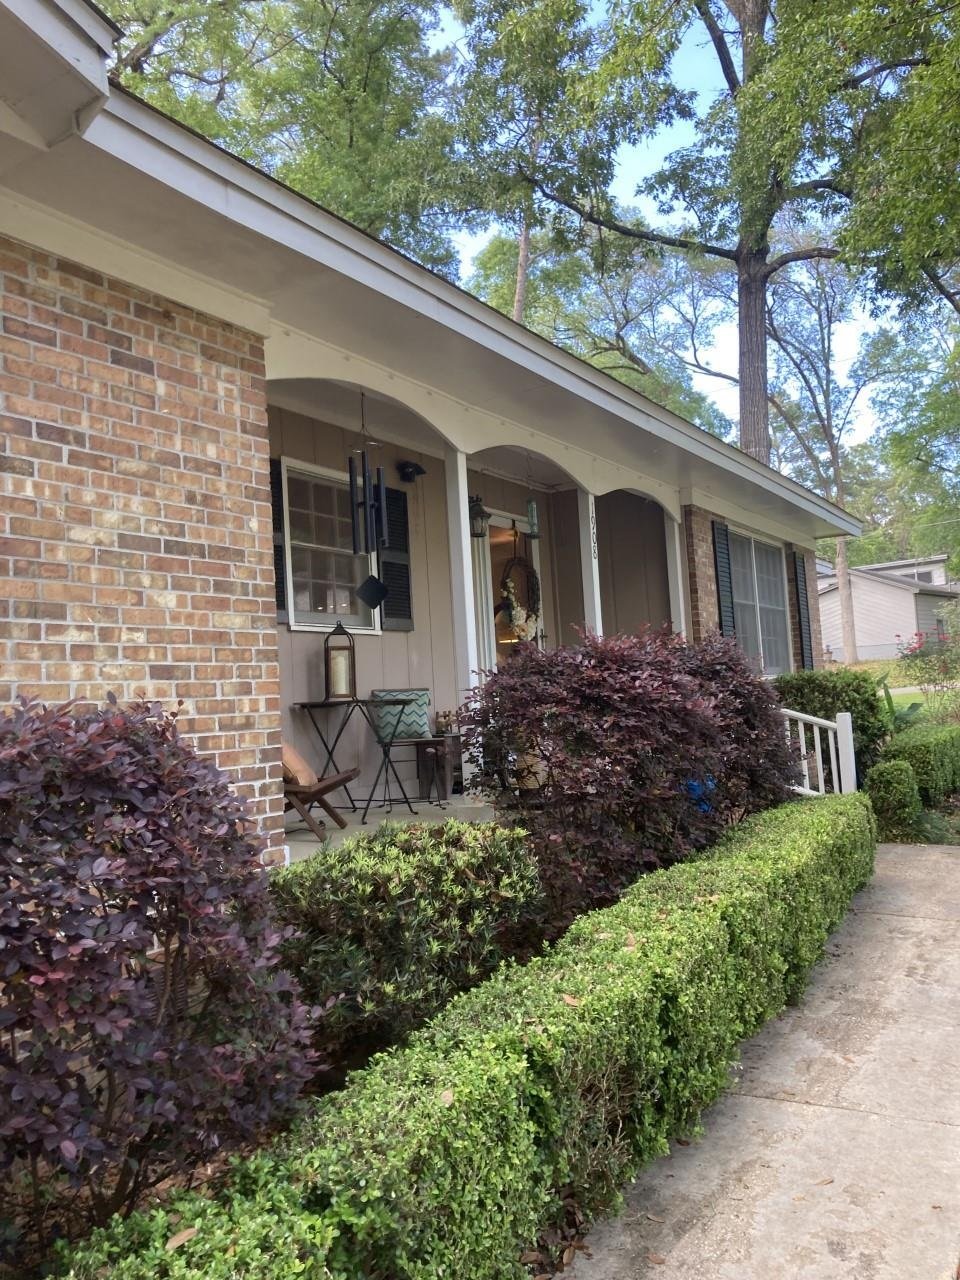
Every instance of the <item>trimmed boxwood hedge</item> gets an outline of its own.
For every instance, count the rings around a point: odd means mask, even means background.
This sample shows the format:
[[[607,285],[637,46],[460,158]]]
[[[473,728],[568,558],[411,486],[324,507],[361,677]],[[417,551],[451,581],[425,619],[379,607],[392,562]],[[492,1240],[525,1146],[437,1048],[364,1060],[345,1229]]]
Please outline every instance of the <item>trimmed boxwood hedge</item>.
[[[739,1042],[797,995],[854,892],[871,874],[876,829],[867,797],[853,794],[798,802],[747,819],[705,857],[641,879],[616,906],[582,917],[551,952],[523,967],[510,965],[452,1003],[402,1049],[385,1053],[341,1092],[324,1099],[273,1149],[237,1165],[228,1188],[217,1201],[190,1193],[98,1232],[71,1254],[74,1280],[108,1274],[115,1280],[225,1280],[242,1275],[270,1280],[302,1275],[318,1280],[518,1280],[527,1274],[519,1254],[559,1215],[559,1193],[572,1187],[584,1211],[594,1214],[617,1203],[619,1186],[644,1163],[667,1150],[669,1138],[693,1130],[702,1109],[722,1092]]]
[[[909,762],[904,759],[881,760],[869,770],[865,782],[865,789],[870,798],[877,822],[879,838],[884,841],[909,840],[916,835],[916,825],[922,811],[922,804],[914,771]]]
[[[896,734],[884,748],[883,757],[887,760],[905,760],[912,766],[921,798],[925,805],[936,806],[949,796],[960,791],[960,725],[934,725],[920,724]]]
[[[523,831],[495,824],[452,821],[435,824],[384,824],[271,874],[269,888],[277,922],[294,933],[281,944],[281,960],[311,1004],[329,1007],[317,1030],[317,1044],[336,1060],[355,1046],[360,1036],[374,1048],[395,1043],[446,1005],[455,994],[476,984],[494,970],[505,954],[504,935],[540,912],[541,892],[537,866]]]

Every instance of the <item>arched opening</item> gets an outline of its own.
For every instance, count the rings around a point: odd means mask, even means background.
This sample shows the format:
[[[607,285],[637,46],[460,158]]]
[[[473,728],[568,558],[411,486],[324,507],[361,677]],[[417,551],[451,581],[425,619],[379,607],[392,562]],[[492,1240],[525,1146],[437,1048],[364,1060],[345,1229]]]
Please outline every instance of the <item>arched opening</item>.
[[[320,775],[360,769],[359,776],[330,797],[334,807],[356,825],[371,794],[370,823],[386,817],[384,771],[398,816],[419,805],[425,752],[415,739],[434,734],[460,702],[456,668],[447,501],[446,438],[414,409],[374,389],[337,380],[296,378],[269,382],[268,404],[282,735]],[[358,463],[365,450],[375,485],[378,469],[382,469],[385,543],[378,532],[370,548],[361,525],[358,552],[354,548],[350,462]],[[348,631],[352,646],[357,707],[330,703],[325,655],[328,639],[338,622]],[[416,698],[408,710],[383,706],[391,695]],[[387,766],[378,735],[390,737],[396,721],[398,726]],[[300,825],[294,839],[313,839]]]

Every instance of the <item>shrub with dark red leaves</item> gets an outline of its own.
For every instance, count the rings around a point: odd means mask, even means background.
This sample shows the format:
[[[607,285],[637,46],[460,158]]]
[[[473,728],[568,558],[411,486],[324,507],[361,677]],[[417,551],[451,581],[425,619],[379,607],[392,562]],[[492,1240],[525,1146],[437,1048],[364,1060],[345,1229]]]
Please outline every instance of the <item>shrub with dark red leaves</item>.
[[[790,784],[799,781],[799,763],[795,748],[788,743],[776,685],[760,677],[735,641],[714,632],[699,644],[681,646],[680,656],[690,674],[697,679],[712,705],[712,713],[722,737],[725,765],[716,776],[714,802],[726,821],[737,821],[741,816],[783,803],[790,795]]]
[[[518,644],[509,660],[473,692],[461,714],[467,757],[476,771],[473,783],[502,811],[526,827],[536,849],[552,927],[559,930],[577,913],[612,901],[643,871],[676,861],[715,840],[724,826],[746,813],[787,799],[794,771],[775,694],[752,670],[734,643],[716,637],[695,648],[667,630],[628,636],[584,637],[581,644],[544,653],[532,644]]]
[[[281,937],[270,921],[261,851],[244,804],[213,764],[197,756],[158,705],[73,714],[69,707],[48,709],[26,704],[0,720],[0,1160],[8,1189],[4,1209],[17,1203],[29,1226],[20,1248],[32,1248],[71,1227],[71,1203],[96,1222],[130,1206],[143,1188],[261,1130],[290,1109],[311,1069],[309,1015],[275,956]]]

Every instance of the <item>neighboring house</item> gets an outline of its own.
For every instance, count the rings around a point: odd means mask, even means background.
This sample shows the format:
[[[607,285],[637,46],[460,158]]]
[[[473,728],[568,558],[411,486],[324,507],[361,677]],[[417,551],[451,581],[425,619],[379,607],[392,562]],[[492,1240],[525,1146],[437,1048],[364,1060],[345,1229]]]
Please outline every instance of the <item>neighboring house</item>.
[[[940,586],[951,585],[947,567],[949,556],[946,552],[936,555],[857,566],[858,568],[872,572],[892,574],[899,577],[908,578],[916,582]]]
[[[356,640],[358,690],[428,688],[435,711],[454,709],[472,683],[516,641],[501,605],[501,582],[511,560],[519,605],[539,605],[534,630],[546,646],[572,641],[579,625],[599,632],[668,624],[696,639],[721,626],[769,673],[818,661],[822,651],[813,549],[817,537],[858,533],[858,523],[835,506],[554,346],[109,84],[105,70],[115,31],[96,9],[77,0],[0,0],[0,393],[1,555],[6,573],[0,698],[100,699],[108,692],[185,700],[182,724],[253,800],[275,849],[281,838],[280,741],[286,735],[319,764],[317,742],[295,702],[324,697],[323,645],[334,621],[345,622]],[[380,554],[353,555],[347,464],[365,444],[373,466],[384,467],[390,546]],[[362,766],[361,793],[380,756],[356,717],[337,751],[340,767]],[[361,605],[354,590],[369,574],[390,588],[382,609]]]
[[[960,591],[947,584],[946,554],[915,561],[901,561],[851,568],[850,573],[857,652],[859,659],[884,659],[897,657],[901,646],[918,633],[931,636],[942,635],[945,627],[940,615],[944,606],[960,600]],[[818,580],[822,634],[825,648],[836,661],[845,661],[837,580],[832,566],[825,563]]]

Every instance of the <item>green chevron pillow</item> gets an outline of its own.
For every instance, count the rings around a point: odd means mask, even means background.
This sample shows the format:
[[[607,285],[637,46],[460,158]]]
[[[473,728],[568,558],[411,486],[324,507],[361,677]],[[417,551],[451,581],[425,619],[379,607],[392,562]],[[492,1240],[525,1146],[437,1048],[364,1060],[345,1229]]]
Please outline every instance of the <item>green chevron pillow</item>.
[[[398,698],[412,698],[411,702],[405,707],[387,706],[379,708],[374,705],[369,710],[379,735],[385,739],[390,738],[398,713],[400,718],[395,737],[399,739],[416,739],[433,737],[429,724],[430,689],[375,689],[370,692],[373,702]]]

